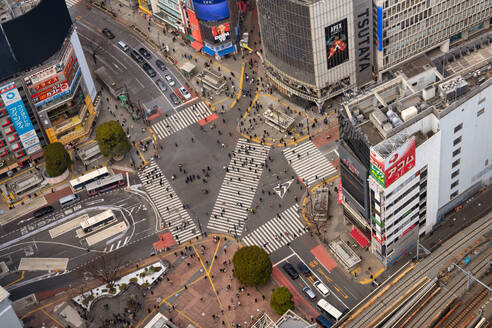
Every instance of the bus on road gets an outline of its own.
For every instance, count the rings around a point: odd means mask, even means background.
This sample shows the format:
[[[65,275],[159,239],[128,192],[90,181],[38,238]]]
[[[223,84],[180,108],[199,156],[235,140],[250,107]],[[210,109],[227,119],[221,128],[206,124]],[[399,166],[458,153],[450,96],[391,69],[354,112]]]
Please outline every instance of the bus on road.
[[[323,311],[331,318],[336,321],[338,321],[342,315],[342,312],[341,312],[332,305],[329,303],[324,299],[320,299],[318,303],[317,304],[318,307]]]
[[[113,189],[121,187],[125,185],[125,180],[122,174],[120,173],[115,175],[104,178],[86,185],[86,189],[89,195],[92,196],[109,191]]]
[[[107,210],[105,211],[100,213],[92,217],[90,217],[86,219],[81,222],[81,226],[82,230],[86,233],[88,233],[92,231],[96,228],[100,226],[104,225],[113,220],[116,219],[112,210]]]
[[[103,178],[109,175],[109,172],[106,166],[101,168],[97,169],[70,181],[70,184],[74,192],[80,191],[81,190],[88,184]]]

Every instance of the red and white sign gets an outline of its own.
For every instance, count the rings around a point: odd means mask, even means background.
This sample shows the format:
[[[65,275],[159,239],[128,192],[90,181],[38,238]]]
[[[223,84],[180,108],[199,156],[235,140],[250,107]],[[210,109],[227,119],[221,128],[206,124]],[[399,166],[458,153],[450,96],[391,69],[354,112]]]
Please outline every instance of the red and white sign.
[[[342,204],[343,198],[342,184],[342,180],[340,177],[339,181],[338,192],[338,204]]]
[[[387,187],[415,166],[415,137],[413,136],[394,153],[385,160],[385,183]],[[389,162],[387,167],[386,162]]]
[[[68,89],[68,84],[67,82],[63,82],[46,89],[39,93],[32,96],[33,100],[35,98],[38,98],[34,100],[35,103],[39,102],[56,95]]]
[[[212,32],[215,41],[223,42],[230,37],[230,30],[229,23],[223,23],[223,24],[216,26],[212,27]]]
[[[44,69],[26,78],[31,80],[32,84],[36,84],[41,82],[52,77],[56,74],[56,70],[55,65],[52,66]]]
[[[45,80],[44,81],[40,83],[35,85],[34,88],[37,92],[38,91],[47,87],[58,82],[59,80],[58,76],[55,76],[55,77]]]

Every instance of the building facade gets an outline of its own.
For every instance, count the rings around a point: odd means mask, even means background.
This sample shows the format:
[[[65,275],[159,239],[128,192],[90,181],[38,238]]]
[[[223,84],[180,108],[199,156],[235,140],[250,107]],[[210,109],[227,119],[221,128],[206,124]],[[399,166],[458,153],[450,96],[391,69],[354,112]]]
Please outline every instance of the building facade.
[[[297,97],[319,104],[354,87],[371,83],[373,70],[372,5],[371,1],[359,0],[336,2],[325,0],[311,0],[307,1],[289,0],[275,1],[257,0],[257,5],[262,44],[262,55],[268,78],[277,89],[290,96]]]
[[[374,0],[376,43],[376,65],[379,73],[383,73],[401,63],[412,59],[439,46],[443,52],[447,52],[450,46],[467,39],[481,31],[489,28],[492,14],[492,4],[490,0],[483,1],[479,0],[464,1],[454,0],[431,0],[423,1],[405,0],[401,1],[395,0]]]
[[[182,33],[184,33],[183,13],[182,4],[181,0],[151,0],[150,3],[151,12],[153,17],[163,23],[173,28]]]
[[[0,322],[2,322],[2,326],[12,328],[19,328],[24,327],[23,323],[17,316],[12,306],[12,303],[9,298],[9,294],[7,290],[0,286]]]

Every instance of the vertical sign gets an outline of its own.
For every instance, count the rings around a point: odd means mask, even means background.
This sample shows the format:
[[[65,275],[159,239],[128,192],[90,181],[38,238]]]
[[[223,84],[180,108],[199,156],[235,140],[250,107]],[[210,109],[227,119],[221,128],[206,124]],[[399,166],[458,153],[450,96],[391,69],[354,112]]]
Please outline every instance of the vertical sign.
[[[372,16],[372,2],[369,0],[354,0],[354,20],[355,40],[356,72],[357,85],[362,85],[371,81],[372,81],[373,63],[373,40],[372,36],[373,34],[371,30],[373,27]]]
[[[347,19],[343,19],[345,20],[340,21],[325,28],[325,36],[327,56],[327,61],[328,69],[335,67],[348,60],[349,58],[348,40],[347,29]]]
[[[377,50],[381,52],[383,49],[383,8],[379,6],[377,8]]]

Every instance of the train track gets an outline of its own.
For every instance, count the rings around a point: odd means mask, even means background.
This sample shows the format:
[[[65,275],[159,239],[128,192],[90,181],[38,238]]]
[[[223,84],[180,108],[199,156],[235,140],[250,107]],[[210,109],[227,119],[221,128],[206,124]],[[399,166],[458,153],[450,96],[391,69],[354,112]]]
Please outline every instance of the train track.
[[[433,270],[439,269],[442,265],[441,263],[446,263],[453,254],[462,247],[489,230],[492,225],[492,214],[491,212],[462,231],[446,242],[438,249],[414,267],[412,266],[407,269],[393,280],[382,284],[378,289],[373,292],[374,296],[370,299],[366,298],[357,307],[351,310],[342,322],[338,324],[338,327],[348,328],[349,327],[376,327],[381,324],[372,321],[381,313],[384,312],[386,308],[394,306],[394,300],[398,300],[400,296],[422,277],[426,276],[434,278],[430,276],[437,276],[437,271],[433,274],[428,275]]]

